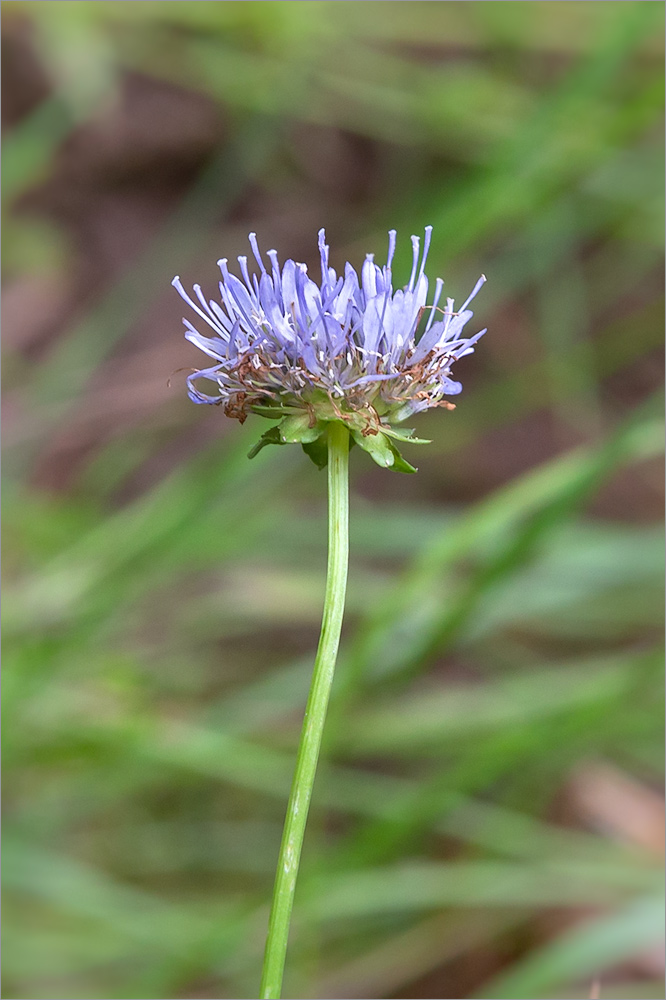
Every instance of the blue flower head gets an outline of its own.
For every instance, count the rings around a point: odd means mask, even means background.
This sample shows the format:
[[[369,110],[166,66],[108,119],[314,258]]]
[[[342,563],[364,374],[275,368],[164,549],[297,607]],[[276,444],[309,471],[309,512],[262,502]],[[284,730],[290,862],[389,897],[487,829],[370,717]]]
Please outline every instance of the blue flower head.
[[[485,280],[483,275],[458,311],[449,297],[441,307],[443,281],[438,278],[430,305],[425,266],[433,230],[428,226],[421,255],[419,238],[412,235],[413,263],[409,282],[405,288],[393,289],[391,268],[397,233],[390,230],[387,263],[381,269],[368,253],[359,275],[349,262],[340,276],[330,264],[324,229],[320,230],[321,283],[311,280],[306,265],[289,259],[281,268],[275,250],[268,250],[269,269],[262,258],[254,232],[248,237],[259,272],[249,273],[247,256],[238,257],[242,280],[229,271],[227,259],[221,259],[220,301],[207,300],[199,285],[194,285],[194,299],[185,290],[178,276],[171,283],[210,331],[205,337],[185,318],[186,338],[215,360],[213,365],[193,373],[187,379],[189,395],[194,402],[221,405],[227,415],[243,422],[251,411],[281,422],[263,435],[252,455],[267,443],[299,442],[318,465],[326,464],[326,423],[336,420],[346,423],[355,441],[381,465],[400,471],[415,471],[400,457],[395,440],[418,442],[408,431],[394,427],[412,415],[435,406],[455,408],[446,398],[461,393],[462,385],[451,378],[451,366],[457,359],[472,352],[485,329],[467,338],[463,329],[473,314],[467,307]]]

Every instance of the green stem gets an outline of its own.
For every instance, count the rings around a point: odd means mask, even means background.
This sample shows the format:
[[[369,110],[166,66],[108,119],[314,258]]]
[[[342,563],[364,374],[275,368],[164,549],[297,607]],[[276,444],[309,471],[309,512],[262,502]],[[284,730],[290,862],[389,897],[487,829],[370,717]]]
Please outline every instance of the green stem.
[[[280,996],[295,888],[308,813],[338,650],[344,607],[348,562],[348,472],[349,432],[343,423],[331,422],[328,433],[328,565],[322,627],[304,719],[279,855],[268,931],[260,993],[261,1000],[277,1000]]]

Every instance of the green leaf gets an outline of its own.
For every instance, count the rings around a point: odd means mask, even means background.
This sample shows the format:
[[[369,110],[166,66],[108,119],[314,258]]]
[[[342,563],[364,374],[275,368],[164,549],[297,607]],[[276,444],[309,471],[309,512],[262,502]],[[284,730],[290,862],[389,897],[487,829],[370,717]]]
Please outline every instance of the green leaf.
[[[290,409],[281,405],[261,404],[256,404],[251,407],[252,413],[274,420],[278,420],[290,413]]]
[[[413,437],[414,430],[400,428],[396,429],[392,427],[384,427],[384,433],[388,436],[401,441],[414,444],[428,444],[433,443],[428,439],[424,439]]]
[[[375,434],[363,435],[360,431],[352,430],[353,441],[369,454],[379,466],[403,473],[414,473],[418,471],[406,461],[384,431]]]
[[[263,434],[257,443],[248,454],[248,458],[254,458],[266,445],[275,444],[297,443],[308,444],[313,443],[322,436],[323,425],[319,422],[312,426],[309,413],[301,412],[284,418],[280,424],[272,427]],[[327,447],[324,443],[324,452]]]
[[[475,996],[499,998],[525,998],[541,995],[543,991],[566,986],[577,980],[595,975],[599,970],[633,958],[652,944],[656,946],[663,936],[663,898],[661,894],[640,897],[615,913],[602,915],[581,923],[544,946],[528,953],[526,957],[488,984]]]
[[[366,436],[354,429],[352,433],[354,439],[357,444],[370,455],[377,464],[385,468],[389,468],[394,465],[395,457],[394,452],[388,439],[383,433],[369,434]]]
[[[248,454],[249,459],[256,457],[262,449],[268,445],[273,444],[281,445],[285,443],[282,439],[280,432],[279,426],[273,426],[264,432],[257,443],[253,447]]]
[[[279,425],[280,434],[283,442],[288,443],[311,443],[317,440],[322,435],[324,428],[321,422],[312,423],[311,415],[306,410],[294,415],[286,417]]]
[[[405,460],[396,446],[390,441],[387,442],[393,455],[394,462],[390,467],[393,471],[412,474],[417,472],[417,469]],[[426,444],[430,442],[422,442]]]
[[[327,466],[328,460],[328,449],[326,437],[322,435],[314,441],[302,442],[302,448],[305,453],[321,471]]]

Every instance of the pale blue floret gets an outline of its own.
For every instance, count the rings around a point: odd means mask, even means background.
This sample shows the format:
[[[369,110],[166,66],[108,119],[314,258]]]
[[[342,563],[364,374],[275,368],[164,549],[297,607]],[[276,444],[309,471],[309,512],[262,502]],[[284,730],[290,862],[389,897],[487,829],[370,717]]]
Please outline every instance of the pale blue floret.
[[[459,394],[463,386],[450,378],[450,364],[474,350],[474,346],[485,330],[466,338],[462,331],[473,313],[467,308],[486,278],[482,276],[461,309],[455,312],[453,299],[447,297],[445,309],[439,306],[444,282],[437,278],[432,302],[428,305],[428,280],[424,271],[433,228],[426,227],[422,256],[419,237],[412,236],[413,263],[408,286],[393,291],[391,267],[396,247],[396,231],[390,231],[386,266],[376,266],[373,254],[367,255],[359,276],[348,262],[341,276],[330,265],[324,230],[320,230],[321,284],[309,278],[306,265],[288,259],[281,269],[275,250],[268,250],[269,270],[265,266],[254,232],[248,237],[259,272],[250,273],[245,255],[238,258],[242,280],[229,271],[226,257],[218,262],[222,274],[219,302],[206,299],[199,285],[194,285],[194,298],[186,292],[178,276],[172,285],[210,330],[206,337],[185,319],[186,337],[216,362],[188,377],[189,397],[196,403],[224,404],[227,413],[241,418],[256,405],[309,406],[321,391],[341,410],[354,411],[379,404],[379,411],[398,420],[434,405],[445,405],[443,397]],[[217,384],[217,394],[209,395],[196,386],[200,379]]]

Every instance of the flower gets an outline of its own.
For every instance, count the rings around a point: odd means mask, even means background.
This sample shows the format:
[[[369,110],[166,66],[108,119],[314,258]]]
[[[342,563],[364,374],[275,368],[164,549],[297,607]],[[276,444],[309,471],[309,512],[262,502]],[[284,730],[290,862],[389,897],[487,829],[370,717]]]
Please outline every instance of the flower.
[[[320,466],[325,456],[325,424],[333,419],[346,422],[355,440],[381,465],[405,471],[414,471],[401,457],[392,440],[418,440],[394,426],[413,414],[437,406],[455,408],[445,397],[459,394],[463,386],[451,378],[451,364],[470,352],[485,330],[466,338],[462,331],[473,314],[467,307],[486,279],[483,275],[458,311],[450,297],[439,307],[444,282],[437,278],[432,302],[428,305],[428,280],[424,272],[433,227],[427,226],[422,256],[419,237],[412,236],[413,264],[408,285],[393,291],[391,267],[396,245],[396,230],[390,231],[387,264],[381,269],[368,253],[359,275],[349,262],[341,276],[330,265],[324,229],[318,231],[322,278],[319,285],[308,276],[307,265],[288,259],[281,268],[275,250],[268,250],[269,271],[266,267],[253,232],[248,238],[260,272],[250,275],[247,256],[238,257],[243,281],[229,271],[227,258],[221,259],[220,302],[206,299],[199,285],[194,285],[195,299],[187,294],[178,276],[171,283],[213,334],[205,337],[185,318],[186,338],[215,360],[215,365],[193,372],[187,379],[189,397],[196,403],[222,405],[226,414],[243,422],[250,411],[282,422],[265,434],[258,445],[299,441]],[[217,386],[213,396],[198,387],[200,379]]]

